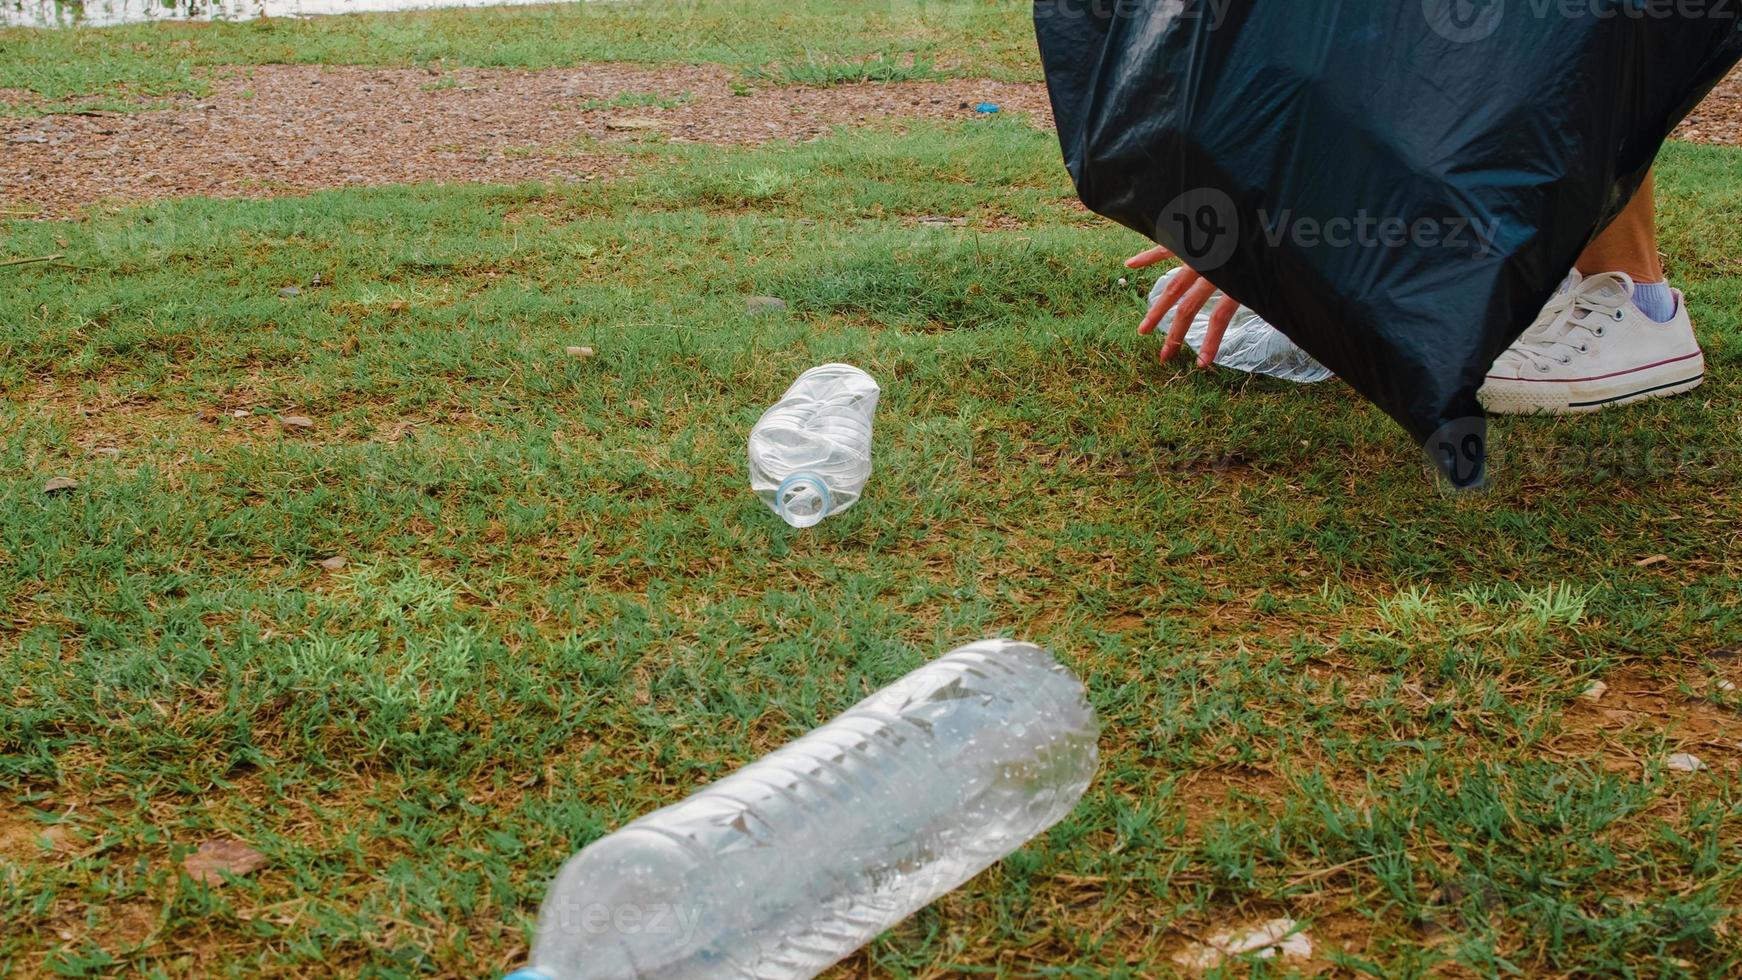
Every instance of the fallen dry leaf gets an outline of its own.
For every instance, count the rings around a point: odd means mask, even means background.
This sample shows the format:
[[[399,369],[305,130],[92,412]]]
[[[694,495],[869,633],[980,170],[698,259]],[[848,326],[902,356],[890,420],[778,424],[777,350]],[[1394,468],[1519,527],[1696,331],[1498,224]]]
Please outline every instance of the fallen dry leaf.
[[[391,426],[383,426],[378,431],[378,438],[387,442],[397,442],[421,425],[425,424],[424,420],[413,419],[400,421]]]
[[[968,223],[966,217],[957,217],[938,215],[923,215],[916,220],[920,225],[938,227],[955,227],[964,226]]]
[[[584,359],[593,357],[596,353],[592,347],[584,346],[575,346],[571,345],[566,347],[566,352],[568,356],[579,359]]]
[[[42,487],[44,493],[54,493],[73,489],[79,486],[78,481],[70,477],[59,476],[48,479]]]
[[[38,836],[38,846],[45,850],[57,854],[67,853],[77,849],[79,841],[69,825],[63,823],[50,825]]]
[[[309,417],[297,415],[282,416],[280,420],[284,426],[303,429],[313,428],[314,422]]]
[[[760,313],[787,309],[787,303],[780,298],[768,296],[751,296],[746,299],[746,310],[751,313]]]
[[[1601,699],[1608,689],[1608,685],[1600,680],[1592,680],[1578,696],[1583,699],[1594,702]]]
[[[1669,556],[1665,554],[1656,554],[1635,562],[1635,567],[1644,568],[1663,562],[1670,561]]]
[[[241,409],[230,410],[227,414],[231,417],[239,419],[250,417],[252,413],[250,411]]]
[[[1312,956],[1313,944],[1304,933],[1296,931],[1298,923],[1288,918],[1279,918],[1241,930],[1226,930],[1210,937],[1203,943],[1195,943],[1173,956],[1174,962],[1190,969],[1209,970],[1236,956],[1252,952],[1259,958],[1272,958],[1279,954],[1286,959],[1308,959]]]
[[[223,874],[227,873],[233,876],[245,875],[267,864],[265,855],[243,842],[230,839],[219,839],[203,842],[196,851],[183,859],[182,867],[194,880],[214,886],[221,886],[224,882]]]
[[[1666,768],[1675,771],[1692,773],[1700,770],[1705,767],[1703,762],[1697,757],[1687,753],[1673,753],[1665,761]]]
[[[347,559],[343,556],[337,555],[324,559],[317,563],[322,568],[331,571],[336,571],[345,567],[347,563]]]

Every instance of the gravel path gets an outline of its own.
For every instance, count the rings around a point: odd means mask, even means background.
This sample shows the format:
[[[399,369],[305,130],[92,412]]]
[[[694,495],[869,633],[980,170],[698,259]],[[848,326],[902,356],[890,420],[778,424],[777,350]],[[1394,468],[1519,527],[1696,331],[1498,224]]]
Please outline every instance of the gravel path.
[[[164,110],[0,120],[0,202],[62,216],[92,203],[189,195],[261,196],[340,186],[439,181],[513,182],[532,179],[587,179],[624,173],[633,143],[658,135],[676,141],[739,145],[819,136],[837,124],[863,123],[879,117],[947,119],[971,117],[979,101],[997,102],[1007,112],[1030,112],[1036,125],[1051,126],[1044,86],[975,80],[760,89],[745,97],[732,94],[733,72],[715,67],[650,68],[602,63],[575,69],[528,71],[477,69],[437,74],[425,70],[311,66],[261,66],[218,77],[205,98],[184,97]]]
[[[967,118],[981,100],[999,103],[1006,112],[1028,113],[1036,126],[1052,125],[1043,85],[975,80],[758,89],[748,96],[733,95],[734,73],[714,66],[652,68],[598,63],[577,68],[534,71],[467,69],[440,74],[426,70],[272,65],[230,70],[215,79],[209,96],[178,98],[168,109],[0,119],[0,207],[62,217],[91,204],[189,195],[266,196],[340,186],[438,181],[513,182],[534,179],[583,180],[629,171],[631,144],[649,138],[738,145],[819,136],[834,126],[884,118]],[[1739,68],[1689,117],[1676,136],[1693,141],[1742,145],[1742,72]],[[29,94],[0,89],[0,102],[24,103]]]
[[[1708,94],[1707,98],[1688,115],[1675,134],[1675,138],[1696,142],[1712,143],[1742,146],[1742,66],[1738,66]]]

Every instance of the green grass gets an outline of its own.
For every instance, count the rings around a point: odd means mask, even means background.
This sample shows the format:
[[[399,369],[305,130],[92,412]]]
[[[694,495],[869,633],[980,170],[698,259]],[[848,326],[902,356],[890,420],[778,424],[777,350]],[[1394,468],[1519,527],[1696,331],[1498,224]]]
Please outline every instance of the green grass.
[[[657,93],[645,92],[623,92],[609,99],[587,99],[580,102],[579,107],[585,110],[597,110],[617,108],[652,108],[669,109],[676,108],[690,101],[694,97],[689,93],[681,93],[674,97],[663,96]]]
[[[1306,388],[1156,364],[1117,276],[1135,237],[1074,210],[1051,135],[999,118],[740,151],[685,147],[651,150],[643,178],[608,186],[349,190],[267,202],[184,200],[71,223],[7,223],[3,257],[65,253],[62,264],[0,267],[0,841],[0,962],[23,974],[490,976],[520,956],[547,877],[577,847],[798,735],[952,644],[995,633],[1048,643],[1086,679],[1105,726],[1102,773],[1063,825],[878,941],[864,956],[879,975],[1155,976],[1187,936],[1288,913],[1346,973],[1726,975],[1742,965],[1735,911],[1742,874],[1737,698],[1712,688],[1742,630],[1735,419],[1742,394],[1742,153],[1672,145],[1660,173],[1667,252],[1700,317],[1712,378],[1696,395],[1581,419],[1500,421],[1500,485],[1480,497],[1440,495],[1399,430],[1337,383]],[[785,528],[745,488],[743,441],[756,416],[802,368],[841,358],[881,381],[874,482],[862,503],[807,533]],[[250,840],[271,864],[219,890],[192,884],[176,865],[203,838]],[[1631,714],[1604,719],[1575,696],[1600,675]],[[1620,694],[1623,676],[1673,692],[1657,715]],[[742,300],[758,293],[786,298],[788,313],[752,318]],[[1713,766],[1690,776],[1661,766],[1679,748]],[[963,229],[918,225],[927,213],[968,217]],[[33,842],[57,822],[68,841],[56,852]],[[41,491],[58,474],[81,481],[70,493]]]
[[[932,80],[946,76],[930,62],[922,59],[894,59],[880,53],[868,59],[847,61],[818,58],[808,52],[803,60],[788,60],[771,69],[753,68],[746,72],[747,77],[779,84],[821,87],[872,82],[898,82]]]
[[[545,68],[602,60],[656,63],[717,63],[779,82],[834,85],[849,80],[898,80],[954,73],[1009,79],[1038,79],[1029,4],[1016,0],[948,2],[908,0],[661,0],[623,3],[570,3],[552,6],[441,10],[296,19],[276,18],[234,23],[159,23],[95,29],[0,29],[0,88],[19,88],[62,104],[47,108],[129,108],[131,100],[203,91],[207,72],[218,66],[272,64],[422,65]]]

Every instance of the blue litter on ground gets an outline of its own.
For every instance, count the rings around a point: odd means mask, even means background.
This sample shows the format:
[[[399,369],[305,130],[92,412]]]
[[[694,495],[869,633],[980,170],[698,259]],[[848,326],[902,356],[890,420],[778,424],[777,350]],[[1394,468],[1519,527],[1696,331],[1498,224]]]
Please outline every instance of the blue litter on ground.
[[[1000,111],[1000,107],[997,103],[987,102],[982,102],[975,107],[975,111],[979,113],[996,113]]]

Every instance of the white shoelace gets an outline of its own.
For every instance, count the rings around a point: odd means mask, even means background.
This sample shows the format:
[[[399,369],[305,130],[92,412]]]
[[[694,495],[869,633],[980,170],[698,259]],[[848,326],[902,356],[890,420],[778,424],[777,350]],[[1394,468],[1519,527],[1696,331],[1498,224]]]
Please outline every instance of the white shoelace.
[[[1502,356],[1510,355],[1528,362],[1540,373],[1552,371],[1555,365],[1569,364],[1575,354],[1588,353],[1592,339],[1602,339],[1610,325],[1625,320],[1625,306],[1631,302],[1633,282],[1625,273],[1611,272],[1585,278],[1571,289],[1557,294],[1544,308],[1541,319]]]

